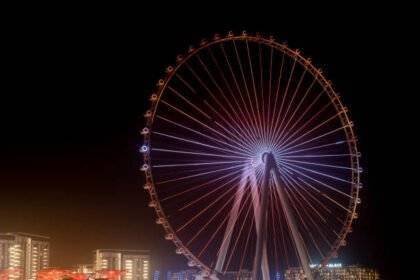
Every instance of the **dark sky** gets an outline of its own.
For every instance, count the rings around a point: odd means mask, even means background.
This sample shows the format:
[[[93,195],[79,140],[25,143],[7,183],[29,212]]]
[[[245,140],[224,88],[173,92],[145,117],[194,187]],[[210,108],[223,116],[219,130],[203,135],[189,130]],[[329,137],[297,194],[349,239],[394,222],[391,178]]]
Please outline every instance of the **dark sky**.
[[[388,100],[388,95],[378,86],[386,80],[381,58],[391,49],[384,47],[387,40],[384,33],[393,34],[389,26],[372,18],[370,12],[357,9],[347,15],[347,8],[342,8],[332,17],[330,13],[315,16],[300,15],[299,19],[257,13],[222,14],[204,17],[199,14],[192,17],[159,13],[154,19],[145,19],[145,15],[157,10],[141,10],[138,15],[114,15],[109,11],[103,14],[99,11],[16,18],[7,23],[2,59],[5,70],[1,96],[0,183],[0,231],[23,231],[51,236],[52,266],[63,266],[91,262],[91,251],[97,248],[118,248],[151,249],[156,262],[168,267],[183,268],[184,260],[174,254],[174,247],[163,239],[163,232],[154,222],[154,213],[147,206],[147,197],[142,188],[142,174],[138,171],[140,160],[137,150],[141,140],[138,131],[142,126],[147,97],[166,66],[173,63],[176,55],[185,51],[189,44],[198,43],[201,38],[232,30],[261,31],[287,41],[292,47],[300,48],[318,65],[323,67],[349,107],[359,135],[363,158],[365,190],[362,196],[363,202],[360,216],[349,239],[349,246],[342,251],[341,258],[346,263],[361,263],[377,267],[389,277],[397,275],[398,261],[391,267],[386,266],[387,258],[393,255],[385,233],[389,198],[391,182],[383,178],[386,166],[383,160],[381,114],[381,102]]]

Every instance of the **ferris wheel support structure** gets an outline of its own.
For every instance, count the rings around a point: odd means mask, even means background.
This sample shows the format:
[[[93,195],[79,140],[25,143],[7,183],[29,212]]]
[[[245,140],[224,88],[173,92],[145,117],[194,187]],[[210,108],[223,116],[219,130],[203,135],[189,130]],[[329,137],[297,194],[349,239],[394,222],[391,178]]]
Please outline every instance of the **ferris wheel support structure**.
[[[252,279],[258,279],[259,271],[260,267],[262,270],[263,280],[268,280],[266,271],[262,265],[262,257],[267,240],[266,236],[267,218],[268,194],[268,189],[270,186],[270,182],[271,176],[273,176],[275,188],[280,200],[281,206],[287,222],[288,227],[290,231],[303,269],[307,280],[313,280],[308,257],[303,240],[298,230],[296,222],[293,215],[284,191],[280,184],[280,173],[274,157],[272,153],[265,153],[263,156],[263,160],[265,164],[264,180],[261,191],[261,210],[259,213],[260,216],[257,225],[257,231],[261,233],[257,235],[256,251],[253,268]]]

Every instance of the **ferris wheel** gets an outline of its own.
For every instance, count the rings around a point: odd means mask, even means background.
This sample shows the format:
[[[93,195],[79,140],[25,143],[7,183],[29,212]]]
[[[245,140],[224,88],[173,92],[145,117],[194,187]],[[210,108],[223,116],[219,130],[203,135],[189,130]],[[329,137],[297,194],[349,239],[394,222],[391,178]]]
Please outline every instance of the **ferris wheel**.
[[[166,233],[165,237],[176,245],[176,253],[186,256],[189,266],[198,268],[206,275],[220,279],[232,272],[252,272],[252,279],[273,279],[276,273],[283,273],[288,267],[302,267],[307,279],[313,279],[309,264],[325,265],[336,256],[339,248],[346,245],[346,237],[351,230],[352,221],[357,218],[356,208],[359,203],[360,177],[359,154],[355,133],[346,108],[323,73],[298,51],[259,34],[251,35],[244,32],[237,35],[230,32],[225,36],[216,35],[210,40],[203,40],[196,48],[190,47],[186,55],[176,57],[176,65],[167,67],[165,77],[158,81],[156,90],[150,97],[151,107],[145,114],[146,126],[141,132],[145,139],[141,149],[145,161],[141,168],[147,178],[144,187],[150,194],[150,206],[156,210],[158,224],[162,225]]]

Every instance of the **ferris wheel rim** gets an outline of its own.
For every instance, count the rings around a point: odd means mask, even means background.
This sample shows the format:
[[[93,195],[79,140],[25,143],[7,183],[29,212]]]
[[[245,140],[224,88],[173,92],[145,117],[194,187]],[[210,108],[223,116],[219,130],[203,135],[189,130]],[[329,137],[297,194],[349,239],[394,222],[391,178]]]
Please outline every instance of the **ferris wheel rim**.
[[[359,193],[361,187],[360,172],[360,161],[359,163],[360,154],[354,129],[347,109],[343,104],[339,95],[334,89],[331,82],[325,77],[321,70],[315,67],[311,61],[303,56],[300,50],[294,50],[290,48],[286,44],[275,41],[273,37],[266,38],[258,34],[252,35],[245,32],[239,35],[235,35],[230,32],[225,36],[216,35],[212,40],[202,40],[200,44],[197,48],[190,47],[185,56],[177,56],[177,61],[176,66],[168,66],[166,69],[166,75],[157,82],[157,89],[151,96],[151,106],[145,115],[147,121],[145,128],[142,132],[144,139],[144,145],[148,150],[144,152],[143,158],[144,162],[143,170],[146,176],[146,189],[149,193],[151,200],[157,204],[154,207],[158,221],[163,227],[166,234],[166,238],[172,241],[175,245],[178,252],[186,257],[191,265],[199,268],[210,273],[214,272],[212,268],[196,257],[177,235],[168,220],[163,207],[161,206],[154,182],[152,171],[150,152],[152,148],[151,137],[156,111],[159,105],[161,97],[167,88],[168,84],[178,70],[182,66],[199,52],[213,45],[230,41],[247,41],[261,43],[284,53],[297,62],[309,72],[324,89],[330,100],[332,100],[336,111],[344,111],[339,116],[340,121],[343,125],[347,144],[349,151],[352,151],[350,158],[352,168],[353,168],[351,181],[352,181],[350,194],[352,198],[349,202],[349,208],[352,212],[347,215],[346,220],[341,230],[328,255],[321,261],[321,265],[325,265],[330,259],[334,257],[340,247],[344,246],[346,236],[352,231],[351,227],[353,220],[357,218],[357,206],[360,202]]]

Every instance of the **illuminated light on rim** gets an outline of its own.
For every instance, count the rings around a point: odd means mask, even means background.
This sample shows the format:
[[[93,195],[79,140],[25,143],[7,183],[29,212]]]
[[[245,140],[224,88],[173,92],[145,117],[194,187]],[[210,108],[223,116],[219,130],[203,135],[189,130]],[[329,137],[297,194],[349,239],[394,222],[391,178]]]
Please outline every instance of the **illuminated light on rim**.
[[[156,101],[158,97],[157,94],[152,94],[150,98],[151,101]]]
[[[149,165],[147,164],[143,164],[141,168],[141,171],[148,171],[149,169]]]
[[[174,239],[174,235],[172,234],[166,234],[165,237],[166,240],[173,240]]]
[[[145,118],[148,118],[152,116],[152,112],[149,110],[147,111],[146,112],[144,115]]]
[[[147,145],[142,145],[140,149],[141,154],[142,153],[145,153],[149,151],[149,149]]]
[[[175,252],[177,252],[175,253],[179,255],[184,254],[184,249],[182,248],[177,248]]]
[[[150,132],[149,128],[146,127],[142,129],[141,133],[142,135],[146,135],[150,133]]]

